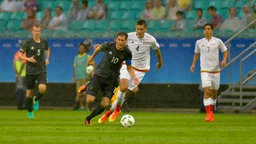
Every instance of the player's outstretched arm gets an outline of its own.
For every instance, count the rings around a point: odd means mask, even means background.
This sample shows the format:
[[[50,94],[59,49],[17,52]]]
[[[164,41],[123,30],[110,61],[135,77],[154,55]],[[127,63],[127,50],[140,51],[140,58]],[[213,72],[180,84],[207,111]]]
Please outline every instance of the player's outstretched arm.
[[[160,49],[157,49],[154,51],[158,60],[158,64],[157,62],[156,67],[157,70],[161,68],[163,63],[162,56]]]
[[[190,72],[192,72],[193,74],[195,66],[198,59],[199,55],[200,54],[196,53],[194,55],[192,64],[190,68]]]

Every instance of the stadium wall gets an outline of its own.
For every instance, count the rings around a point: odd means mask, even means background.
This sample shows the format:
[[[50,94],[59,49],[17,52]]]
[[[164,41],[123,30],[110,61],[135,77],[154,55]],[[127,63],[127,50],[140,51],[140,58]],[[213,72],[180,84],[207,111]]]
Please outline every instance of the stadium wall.
[[[194,75],[190,73],[189,70],[192,60],[194,52],[194,46],[197,39],[191,38],[161,38],[157,39],[160,44],[163,57],[163,68],[158,71],[155,70],[155,65],[157,61],[153,51],[151,51],[151,71],[147,73],[142,83],[152,83],[163,84],[161,83],[170,84],[196,84],[200,83],[199,62],[197,64]],[[50,64],[47,68],[47,74],[49,83],[70,83],[73,73],[73,60],[78,51],[78,45],[85,40],[83,39],[48,39],[51,50]],[[13,57],[14,53],[19,49],[18,39],[7,39],[0,39],[0,82],[15,82],[15,76],[12,65]],[[231,42],[231,57],[233,58],[252,43],[256,40],[254,39],[237,38]],[[256,55],[247,60],[244,64],[243,71],[245,75],[251,68],[256,66]],[[239,60],[231,66],[232,73],[232,83],[236,83],[239,78]],[[228,84],[227,70],[226,68],[221,75],[221,84]],[[100,44],[106,41],[114,41],[111,39],[92,39],[94,44],[98,43]],[[96,56],[96,63],[99,63],[102,55]],[[92,50],[89,52],[92,53]],[[222,54],[221,57],[222,60]]]
[[[199,89],[199,84],[141,84],[139,87],[140,91],[136,95],[131,103],[130,107],[133,108],[199,108],[200,104],[201,91]],[[75,84],[69,83],[47,83],[47,90],[46,94],[39,104],[43,107],[71,107],[74,105],[75,91]],[[16,101],[15,92],[15,83],[0,83],[1,92],[0,95],[0,106],[15,106]],[[225,90],[227,87],[227,85],[221,85],[220,92]],[[94,105],[98,104],[100,97],[98,97]]]

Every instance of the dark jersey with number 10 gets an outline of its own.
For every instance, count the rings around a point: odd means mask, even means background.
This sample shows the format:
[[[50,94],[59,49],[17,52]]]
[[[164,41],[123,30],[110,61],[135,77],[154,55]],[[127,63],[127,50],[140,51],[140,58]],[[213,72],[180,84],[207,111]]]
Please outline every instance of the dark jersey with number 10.
[[[97,67],[95,74],[96,75],[106,78],[113,78],[118,79],[118,78],[120,74],[120,69],[122,65],[123,61],[132,59],[132,54],[128,47],[126,45],[125,48],[121,51],[117,50],[116,47],[116,43],[112,42],[107,42],[101,45],[101,51],[105,52],[105,53],[100,63]]]
[[[40,42],[38,43],[37,43],[32,39],[26,40],[20,49],[20,52],[25,53],[26,51],[26,56],[29,57],[35,56],[34,57],[34,58],[36,61],[35,63],[29,62],[25,63],[27,64],[26,69],[26,73],[29,74],[38,74],[44,72],[46,72],[45,59],[45,51],[48,50],[48,42],[45,40],[40,38]]]

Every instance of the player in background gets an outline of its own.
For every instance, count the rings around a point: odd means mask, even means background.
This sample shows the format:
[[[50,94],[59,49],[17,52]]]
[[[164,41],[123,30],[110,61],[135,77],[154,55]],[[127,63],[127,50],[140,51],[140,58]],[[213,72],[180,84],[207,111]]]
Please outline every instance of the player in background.
[[[118,82],[120,73],[120,69],[122,65],[122,63],[126,60],[127,70],[129,74],[133,79],[134,80],[134,84],[138,84],[138,80],[131,66],[132,53],[131,52],[126,45],[128,35],[124,32],[119,32],[116,37],[114,42],[107,42],[101,45],[95,45],[93,54],[89,57],[88,62],[92,62],[94,58],[100,51],[104,52],[104,55],[101,61],[97,67],[94,75],[90,82],[87,86],[86,91],[87,93],[86,102],[88,105],[93,102],[94,102],[98,91],[101,91],[102,95],[102,97],[100,105],[95,109],[94,109],[90,115],[86,117],[85,122],[86,126],[91,124],[90,120],[94,117],[102,113],[105,109],[110,103],[110,98],[112,97],[114,89],[118,86]]]
[[[35,111],[39,110],[39,99],[42,98],[46,90],[46,67],[49,63],[50,53],[50,49],[47,41],[41,38],[40,39],[41,31],[41,27],[38,25],[34,25],[32,28],[32,38],[28,40],[26,40],[20,49],[19,57],[24,60],[26,60],[26,75],[25,79],[26,85],[26,101],[28,112],[28,118],[34,118],[34,115],[32,111],[32,103]],[[37,96],[33,96],[33,90],[36,84],[37,81],[38,85],[38,91]],[[26,52],[26,56],[22,54]]]
[[[147,26],[146,21],[141,19],[137,21],[136,26],[136,32],[132,32],[128,33],[128,39],[127,44],[133,56],[132,59],[132,67],[134,70],[136,75],[139,80],[139,83],[144,77],[145,73],[149,71],[150,69],[150,49],[151,47],[154,51],[156,55],[158,62],[156,65],[157,70],[161,68],[162,66],[162,57],[159,45],[154,37],[146,32],[147,30]],[[126,98],[130,95],[134,94],[138,92],[138,84],[140,83],[134,84],[133,80],[126,70],[126,65],[122,65],[122,67],[120,71],[120,90],[115,92],[118,92],[116,101],[112,104],[111,108],[97,121],[100,123],[102,123],[106,121],[109,116],[109,122],[113,122],[121,111],[121,107]]]
[[[204,90],[204,104],[206,112],[206,116],[205,120],[208,122],[213,122],[214,120],[213,110],[216,103],[216,102],[218,91],[220,84],[220,66],[223,67],[226,65],[227,58],[228,56],[228,52],[227,48],[221,39],[217,38],[213,36],[214,28],[212,24],[207,23],[203,26],[204,34],[204,38],[201,39],[196,41],[194,55],[192,64],[190,68],[190,72],[194,72],[194,69],[199,56],[200,55],[201,78],[202,86]],[[219,64],[219,51],[223,51],[223,59]]]

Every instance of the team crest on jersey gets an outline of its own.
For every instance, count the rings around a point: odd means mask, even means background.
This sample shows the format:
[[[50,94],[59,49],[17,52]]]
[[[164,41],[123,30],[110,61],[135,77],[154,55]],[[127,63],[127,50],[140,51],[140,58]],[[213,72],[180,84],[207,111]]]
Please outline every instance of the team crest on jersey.
[[[112,55],[112,51],[110,51],[109,54]]]
[[[31,50],[34,50],[34,47],[31,47]]]

